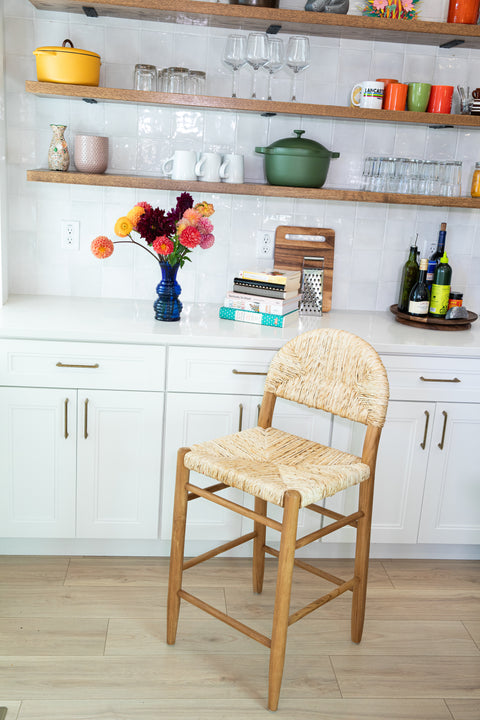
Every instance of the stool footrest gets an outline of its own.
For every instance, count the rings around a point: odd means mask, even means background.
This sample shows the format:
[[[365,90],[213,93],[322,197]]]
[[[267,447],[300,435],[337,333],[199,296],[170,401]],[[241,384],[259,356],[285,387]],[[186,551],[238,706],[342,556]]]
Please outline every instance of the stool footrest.
[[[269,648],[271,647],[271,640],[266,636],[258,632],[252,628],[239,621],[184,590],[180,589],[178,592],[178,596],[194,605],[204,611],[213,616],[260,643]]]
[[[216,483],[216,484],[203,488],[207,491],[211,493],[214,493],[227,488],[231,486],[229,486],[223,483]],[[200,497],[197,493],[189,493],[187,499],[189,501],[197,499]]]
[[[352,524],[352,521],[356,521],[364,515],[363,511],[359,511],[347,516],[343,516],[342,519],[330,524],[319,530],[302,537],[296,541],[295,548],[298,549],[307,545],[314,541],[339,529],[347,525]]]
[[[289,626],[293,624],[326,603],[342,594],[348,590],[352,590],[356,581],[355,576],[331,592],[321,597],[305,606],[291,615],[289,616],[288,623]]]
[[[337,577],[300,559],[296,558],[294,560],[294,565],[304,570],[322,578],[336,585],[341,585],[345,583],[345,580]],[[278,557],[279,555],[279,551],[269,546],[265,546],[264,549],[268,554]]]
[[[252,532],[234,540],[217,547],[200,555],[190,559],[183,564],[183,570],[188,569],[215,556],[244,543],[248,542],[256,537],[256,532]]]
[[[312,505],[305,506],[305,509],[312,511],[335,520],[340,520],[347,516],[345,515],[326,508],[315,504],[310,504]],[[357,527],[357,519],[349,522],[353,527]]]

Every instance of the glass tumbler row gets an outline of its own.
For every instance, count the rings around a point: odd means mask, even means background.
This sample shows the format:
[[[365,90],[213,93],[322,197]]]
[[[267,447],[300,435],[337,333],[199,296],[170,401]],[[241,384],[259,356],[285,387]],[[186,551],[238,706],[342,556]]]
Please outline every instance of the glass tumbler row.
[[[406,194],[435,195],[457,197],[461,196],[462,161],[439,161],[392,157],[377,157],[367,156],[364,161],[361,189],[373,192],[386,192]]]

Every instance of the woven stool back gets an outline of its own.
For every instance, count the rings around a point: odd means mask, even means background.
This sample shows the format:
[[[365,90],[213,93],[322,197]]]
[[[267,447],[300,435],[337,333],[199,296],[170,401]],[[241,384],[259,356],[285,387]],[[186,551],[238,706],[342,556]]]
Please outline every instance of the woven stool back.
[[[266,379],[265,390],[279,397],[322,410],[365,424],[383,427],[388,403],[389,389],[386,371],[380,358],[372,346],[357,336],[342,330],[332,329],[320,329],[301,334],[284,345],[273,358]]]

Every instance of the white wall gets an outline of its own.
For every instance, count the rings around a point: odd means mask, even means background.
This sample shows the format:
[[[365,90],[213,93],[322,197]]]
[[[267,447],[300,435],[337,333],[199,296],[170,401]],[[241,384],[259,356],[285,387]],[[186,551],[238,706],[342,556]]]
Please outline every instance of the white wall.
[[[26,169],[47,166],[47,152],[51,136],[50,123],[65,123],[70,149],[76,133],[106,134],[110,139],[109,172],[158,176],[161,163],[175,147],[245,153],[247,181],[264,181],[263,160],[253,149],[304,128],[307,136],[342,154],[331,163],[326,187],[357,188],[363,160],[366,153],[463,160],[463,192],[468,195],[474,162],[480,160],[480,132],[466,129],[433,130],[428,127],[279,116],[269,119],[251,114],[133,106],[109,103],[93,105],[78,101],[36,97],[24,92],[25,79],[36,80],[34,48],[44,45],[60,45],[67,36],[78,47],[98,52],[102,59],[100,85],[131,88],[134,64],[142,61],[162,67],[178,64],[208,71],[208,93],[229,96],[232,79],[221,61],[227,30],[107,18],[90,19],[80,15],[37,11],[27,0],[4,0],[7,120],[9,292],[102,297],[153,298],[159,270],[146,253],[120,245],[108,261],[97,261],[88,250],[91,240],[101,233],[113,237],[114,221],[140,199],[168,209],[174,204],[176,193],[26,183]],[[181,271],[182,300],[220,303],[238,270],[255,264],[256,231],[284,224],[331,227],[336,233],[333,308],[383,310],[396,301],[400,274],[411,240],[419,233],[419,247],[436,240],[441,221],[448,222],[447,249],[454,269],[453,288],[464,292],[465,305],[474,310],[480,308],[480,211],[388,205],[215,195],[206,198],[215,204],[215,246],[207,251],[196,250],[192,265]],[[351,86],[358,80],[378,76],[452,84],[479,85],[480,51],[317,38],[312,38],[312,65],[299,79],[299,101],[346,105]],[[80,220],[80,251],[62,250],[60,240],[61,219]],[[423,19],[444,20],[446,1],[424,0]],[[274,99],[287,100],[290,76],[282,71],[274,80]],[[241,95],[248,96],[250,75],[247,69],[241,70]],[[259,91],[266,92],[265,74],[261,74]]]

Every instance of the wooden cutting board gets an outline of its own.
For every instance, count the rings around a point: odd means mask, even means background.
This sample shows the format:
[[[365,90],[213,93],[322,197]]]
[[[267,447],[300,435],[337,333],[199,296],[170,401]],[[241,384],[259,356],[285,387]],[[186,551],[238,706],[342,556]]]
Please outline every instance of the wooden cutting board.
[[[305,257],[324,257],[323,293],[322,308],[323,312],[328,312],[331,308],[331,302],[333,278],[334,252],[335,233],[333,229],[289,226],[278,226],[275,235],[274,268],[302,270]]]

